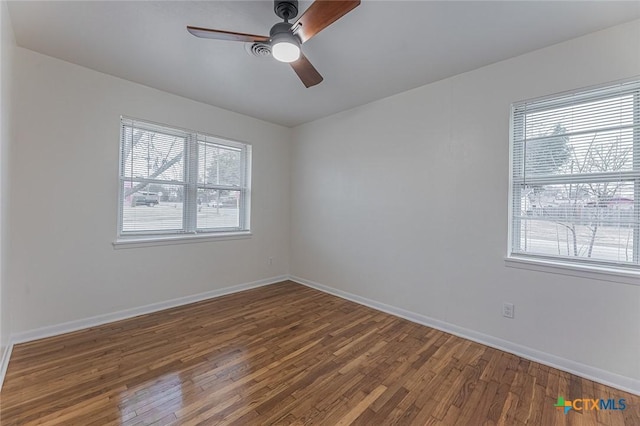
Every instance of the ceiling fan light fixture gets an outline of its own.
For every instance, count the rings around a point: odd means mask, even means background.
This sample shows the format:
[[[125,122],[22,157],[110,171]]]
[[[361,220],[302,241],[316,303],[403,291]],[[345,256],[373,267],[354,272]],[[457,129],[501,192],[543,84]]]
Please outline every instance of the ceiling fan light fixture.
[[[280,42],[272,46],[272,54],[275,59],[282,62],[288,63],[293,62],[299,59],[300,55],[300,48],[296,45],[292,43],[288,42]]]
[[[279,61],[288,63],[293,62],[299,59],[301,51],[300,50],[300,44],[293,34],[289,33],[281,33],[275,35],[272,39],[271,51],[274,58]]]

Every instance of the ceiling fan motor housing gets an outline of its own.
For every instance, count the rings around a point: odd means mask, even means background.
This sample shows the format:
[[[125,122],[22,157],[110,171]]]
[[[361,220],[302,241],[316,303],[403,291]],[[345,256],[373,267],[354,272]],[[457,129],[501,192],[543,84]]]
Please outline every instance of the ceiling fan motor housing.
[[[277,16],[286,21],[295,17],[298,13],[298,0],[274,0],[274,11]]]
[[[291,23],[283,22],[279,22],[281,23],[276,23],[270,30],[270,37],[272,40],[280,35],[285,34],[292,34],[291,29],[292,25]]]
[[[280,22],[282,23],[277,23],[271,28],[270,33],[270,41],[272,46],[280,41],[284,41],[295,44],[299,47],[301,44],[300,40],[291,30],[293,24],[286,22]]]

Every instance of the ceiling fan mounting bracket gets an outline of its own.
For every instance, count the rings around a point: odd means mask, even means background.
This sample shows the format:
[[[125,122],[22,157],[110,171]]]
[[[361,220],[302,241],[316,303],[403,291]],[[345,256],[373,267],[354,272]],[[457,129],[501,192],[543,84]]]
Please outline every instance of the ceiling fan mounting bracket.
[[[296,17],[298,13],[298,0],[274,0],[274,10],[275,14],[286,22],[291,19]]]

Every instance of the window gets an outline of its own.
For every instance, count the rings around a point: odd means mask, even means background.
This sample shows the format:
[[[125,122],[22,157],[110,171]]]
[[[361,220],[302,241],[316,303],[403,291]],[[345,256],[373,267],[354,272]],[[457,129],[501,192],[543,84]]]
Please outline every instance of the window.
[[[249,230],[249,201],[251,150],[249,145],[181,129],[177,129],[131,119],[121,118],[119,209],[119,239],[136,238],[134,239],[187,235],[240,232]]]
[[[511,255],[593,265],[640,271],[640,80],[545,99],[517,103],[512,106],[511,163],[512,168],[511,191]]]

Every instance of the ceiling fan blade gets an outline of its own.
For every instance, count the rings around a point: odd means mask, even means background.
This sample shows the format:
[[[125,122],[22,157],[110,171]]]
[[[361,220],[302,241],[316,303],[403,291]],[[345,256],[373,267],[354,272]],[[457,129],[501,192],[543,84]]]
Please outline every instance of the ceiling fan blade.
[[[323,77],[319,73],[306,57],[301,52],[300,58],[296,61],[290,63],[291,66],[306,87],[308,88],[318,84],[323,81]]]
[[[302,43],[308,40],[359,5],[362,2],[359,0],[316,0],[292,26],[292,31],[300,38]]]
[[[196,37],[231,41],[254,42],[265,42],[269,40],[268,36],[255,35],[221,30],[210,29],[190,26],[187,26],[187,30]]]

